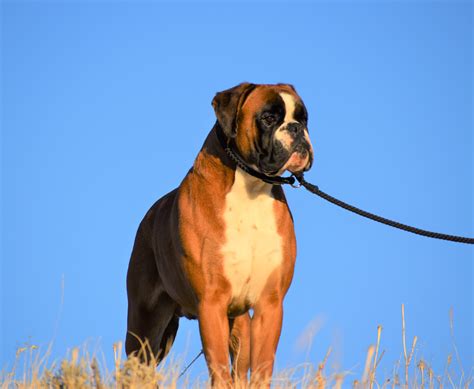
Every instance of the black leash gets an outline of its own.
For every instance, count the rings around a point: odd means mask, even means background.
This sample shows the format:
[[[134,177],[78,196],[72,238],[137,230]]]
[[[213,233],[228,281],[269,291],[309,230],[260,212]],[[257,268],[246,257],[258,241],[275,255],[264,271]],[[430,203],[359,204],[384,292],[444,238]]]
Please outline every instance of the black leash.
[[[459,236],[444,234],[425,230],[406,225],[368,212],[355,207],[335,198],[320,190],[317,186],[310,183],[304,179],[303,175],[296,176],[297,179],[303,187],[312,193],[336,205],[359,215],[389,226],[426,237],[468,244],[474,244],[474,238],[463,237]]]
[[[465,237],[445,234],[424,230],[397,222],[374,214],[360,209],[335,198],[322,191],[315,185],[310,183],[305,180],[303,174],[288,176],[289,177],[269,176],[254,169],[246,164],[246,163],[234,148],[229,138],[224,133],[218,125],[216,130],[219,141],[229,157],[243,170],[249,174],[262,180],[267,183],[275,185],[281,185],[288,184],[296,188],[302,186],[309,191],[314,194],[336,205],[359,215],[386,225],[396,228],[419,235],[431,238],[467,244],[474,244],[474,238]],[[299,185],[295,184],[298,179]]]

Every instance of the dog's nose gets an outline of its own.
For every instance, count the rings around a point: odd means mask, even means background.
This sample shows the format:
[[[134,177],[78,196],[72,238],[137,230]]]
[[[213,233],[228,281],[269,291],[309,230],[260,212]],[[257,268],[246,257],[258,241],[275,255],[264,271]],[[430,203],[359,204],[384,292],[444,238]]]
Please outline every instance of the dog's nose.
[[[291,135],[296,136],[303,133],[304,127],[301,123],[296,122],[292,122],[287,125],[287,130]]]

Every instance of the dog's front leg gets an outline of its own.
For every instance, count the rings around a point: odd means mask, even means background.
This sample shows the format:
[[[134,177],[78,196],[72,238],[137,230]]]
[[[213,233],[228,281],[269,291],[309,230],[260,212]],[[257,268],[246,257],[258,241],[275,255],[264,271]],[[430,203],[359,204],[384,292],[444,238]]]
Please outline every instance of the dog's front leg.
[[[229,362],[229,321],[227,315],[227,306],[221,298],[218,299],[212,298],[205,298],[200,302],[199,309],[199,327],[205,355],[211,378],[212,386],[220,388],[230,387],[232,382],[231,378]]]
[[[283,314],[282,299],[273,300],[258,304],[254,309],[254,314],[251,321],[251,387],[270,387],[270,382],[273,370],[274,359],[281,331]]]

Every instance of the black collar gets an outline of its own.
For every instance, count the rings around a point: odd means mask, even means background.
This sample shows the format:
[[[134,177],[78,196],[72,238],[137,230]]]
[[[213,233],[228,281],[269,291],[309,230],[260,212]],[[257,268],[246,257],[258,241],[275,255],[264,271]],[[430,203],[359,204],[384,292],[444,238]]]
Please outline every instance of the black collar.
[[[296,181],[294,176],[283,177],[277,176],[270,176],[260,172],[254,169],[246,163],[232,145],[230,140],[226,135],[218,123],[216,126],[216,131],[217,137],[221,145],[230,159],[236,163],[238,167],[247,173],[269,184],[275,185],[279,185],[288,184],[293,186]]]

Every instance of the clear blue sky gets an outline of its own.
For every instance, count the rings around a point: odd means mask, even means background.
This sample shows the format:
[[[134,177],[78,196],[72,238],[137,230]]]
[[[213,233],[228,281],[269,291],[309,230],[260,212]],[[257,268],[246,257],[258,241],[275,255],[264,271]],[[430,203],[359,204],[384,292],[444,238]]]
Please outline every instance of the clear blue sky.
[[[259,3],[223,4],[75,2],[71,4],[8,2],[2,3],[2,215],[0,367],[13,362],[16,348],[27,341],[44,346],[54,338],[54,357],[64,356],[66,348],[98,340],[110,358],[112,342],[123,340],[126,328],[125,276],[135,232],[142,217],[155,200],[180,183],[215,120],[210,102],[215,93],[243,81],[262,83],[286,82],[294,84],[307,105],[316,160],[308,178],[333,195],[367,209],[418,227],[456,234],[473,236],[473,3],[390,2],[386,3]],[[417,352],[440,372],[451,349],[448,310],[454,308],[456,340],[465,369],[473,366],[473,248],[419,237],[364,220],[299,190],[286,189],[297,229],[298,255],[294,280],[286,299],[284,325],[277,357],[278,368],[322,359],[329,344],[334,347],[333,361],[342,369],[362,370],[368,345],[375,342],[377,324],[383,325],[382,346],[386,350],[380,373],[389,372],[402,351],[400,305],[406,303],[407,337],[419,336]],[[183,320],[174,350],[178,355],[187,348],[189,360],[200,347],[197,323]],[[294,347],[300,334],[314,319],[323,321],[309,354]],[[64,278],[64,300],[61,306],[61,279]],[[202,359],[193,371],[205,370]]]

